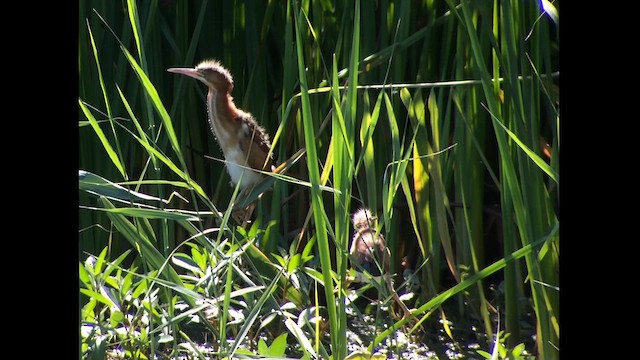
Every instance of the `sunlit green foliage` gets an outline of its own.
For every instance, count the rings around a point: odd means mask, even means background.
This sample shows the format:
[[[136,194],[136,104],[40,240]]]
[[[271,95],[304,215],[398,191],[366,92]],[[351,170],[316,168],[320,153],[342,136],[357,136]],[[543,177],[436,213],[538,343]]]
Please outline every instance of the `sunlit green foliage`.
[[[535,318],[535,345],[526,350],[542,359],[555,359],[559,353],[559,196],[558,3],[499,1],[235,1],[123,1],[80,1],[79,22],[79,264],[82,349],[83,358],[152,358],[157,355],[230,358],[237,354],[341,359],[349,355],[344,334],[349,326],[346,311],[350,273],[347,253],[352,233],[348,215],[361,206],[374,210],[390,249],[397,288],[404,288],[402,258],[409,255],[422,291],[412,299],[413,317],[398,320],[375,335],[365,354],[375,354],[378,345],[398,331],[419,336],[427,323],[454,316],[475,316],[489,340],[481,348],[500,350],[500,358],[517,358],[531,338],[520,332],[523,318]],[[235,104],[253,114],[271,135],[277,163],[291,162],[285,173],[270,177],[245,199],[238,200],[205,119],[205,90],[201,83],[167,73],[166,68],[192,66],[206,58],[218,58],[233,73]],[[241,229],[230,216],[231,204],[258,200],[252,227]],[[458,314],[444,314],[443,305],[458,303]],[[497,316],[504,325],[499,337],[495,333]]]

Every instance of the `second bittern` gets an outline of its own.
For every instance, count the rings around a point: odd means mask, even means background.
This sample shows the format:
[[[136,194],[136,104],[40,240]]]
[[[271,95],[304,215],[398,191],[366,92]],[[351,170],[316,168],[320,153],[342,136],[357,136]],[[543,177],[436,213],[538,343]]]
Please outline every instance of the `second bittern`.
[[[251,114],[236,107],[231,96],[234,86],[232,75],[221,63],[215,60],[207,60],[200,63],[194,68],[169,68],[169,72],[186,75],[200,81],[208,87],[207,104],[208,121],[212,132],[222,151],[226,162],[226,167],[233,185],[240,185],[241,195],[247,192],[263,178],[261,173],[251,170],[273,171],[273,159],[270,149],[271,145],[268,135]]]
[[[382,280],[386,285],[386,290],[403,311],[405,317],[411,316],[411,312],[399,297],[394,288],[390,268],[391,254],[383,236],[377,229],[377,217],[372,214],[370,210],[363,208],[356,211],[352,217],[352,222],[355,230],[350,249],[350,258],[352,265],[359,271],[365,271],[374,276],[381,276]]]
[[[376,223],[377,217],[373,216],[369,210],[363,208],[355,212],[352,217],[352,222],[355,230],[352,241],[350,250],[351,260],[355,268],[367,271],[373,275],[378,276],[389,272],[390,260],[389,250],[386,246],[384,236],[376,231]]]

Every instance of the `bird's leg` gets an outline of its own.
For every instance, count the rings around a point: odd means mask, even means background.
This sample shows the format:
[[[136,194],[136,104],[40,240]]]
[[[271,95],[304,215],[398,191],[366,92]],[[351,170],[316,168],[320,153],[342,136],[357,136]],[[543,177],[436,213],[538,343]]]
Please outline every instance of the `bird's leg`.
[[[385,273],[384,278],[384,279],[387,285],[387,288],[395,302],[399,305],[405,315],[402,317],[408,319],[413,316],[408,308],[404,303],[399,297],[393,286],[392,280],[390,275]],[[391,313],[399,320],[398,316],[393,312]]]
[[[232,216],[236,222],[244,228],[246,228],[249,223],[250,225],[252,215],[257,205],[257,201],[262,198],[263,193],[259,194],[255,200],[247,205],[243,207],[237,207],[237,202],[243,203],[249,195],[254,189],[255,185],[242,189],[236,198],[236,204],[232,210]]]
[[[250,222],[251,217],[256,206],[256,202],[254,201],[246,206],[238,208],[237,209],[235,204],[232,209],[232,216],[236,222],[246,229],[246,227]],[[245,197],[251,192],[252,187],[241,189],[236,198],[236,202],[240,199],[240,201],[244,201]]]
[[[246,207],[241,209],[235,210],[233,211],[232,215],[235,221],[236,220],[244,229],[251,222],[250,220],[256,206],[256,205],[255,201]]]
[[[383,268],[385,269],[385,273],[383,275],[383,279],[387,286],[387,289],[393,299],[398,305],[402,310],[404,314],[402,317],[408,319],[413,316],[408,308],[400,298],[395,290],[393,284],[392,277],[388,270],[389,270],[390,264],[389,264],[391,257],[390,249],[385,246],[383,253]],[[392,310],[392,314],[399,320],[400,318]],[[392,309],[393,305],[389,308]]]

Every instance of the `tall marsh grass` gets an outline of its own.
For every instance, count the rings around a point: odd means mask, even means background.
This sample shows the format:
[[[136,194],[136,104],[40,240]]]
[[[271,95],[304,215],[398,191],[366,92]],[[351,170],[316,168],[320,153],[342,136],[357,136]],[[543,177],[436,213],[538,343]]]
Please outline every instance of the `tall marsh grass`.
[[[443,304],[459,303],[458,314],[476,316],[489,340],[498,336],[495,319],[500,316],[508,348],[527,341],[520,322],[528,316],[535,318],[535,346],[528,350],[542,360],[559,357],[559,191],[558,10],[549,1],[314,1],[160,1],[142,2],[130,1],[81,1],[79,16],[79,251],[83,329],[81,354],[85,358],[99,358],[117,348],[134,358],[149,358],[160,353],[195,352],[200,358],[208,355],[182,326],[188,320],[198,324],[220,358],[245,352],[247,343],[256,344],[261,330],[276,336],[287,332],[295,357],[344,359],[348,354],[345,332],[349,326],[345,309],[349,269],[348,252],[352,231],[348,216],[358,207],[368,207],[378,214],[380,227],[392,252],[393,273],[402,274],[401,259],[408,255],[423,289],[411,318],[402,319],[379,333],[369,347],[369,352],[400,328],[416,335],[425,323],[447,319]],[[204,100],[207,91],[200,83],[166,73],[168,67],[192,66],[204,58],[218,58],[234,75],[236,105],[254,114],[270,134],[278,163],[290,162],[284,174],[269,176],[258,190],[242,200],[229,184],[221,153],[207,126]],[[258,202],[251,228],[239,228],[229,216],[233,203],[254,200],[268,188]]]

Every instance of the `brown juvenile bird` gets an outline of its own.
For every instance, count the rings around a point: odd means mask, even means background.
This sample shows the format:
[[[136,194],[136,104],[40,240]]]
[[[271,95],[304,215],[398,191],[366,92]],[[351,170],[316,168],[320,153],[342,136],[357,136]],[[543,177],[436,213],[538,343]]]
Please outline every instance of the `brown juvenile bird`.
[[[390,273],[390,260],[391,256],[390,251],[386,246],[385,240],[381,233],[376,235],[376,227],[377,217],[373,216],[369,210],[363,208],[355,212],[352,216],[352,221],[355,231],[352,241],[350,251],[350,258],[353,266],[359,271],[365,270],[373,276],[381,276],[386,286],[386,290],[403,312],[405,317],[411,316],[411,312],[399,297],[394,288],[392,277]],[[391,309],[393,314],[397,317],[396,313]]]
[[[251,114],[237,108],[231,95],[234,86],[233,79],[230,73],[218,60],[205,60],[193,68],[169,68],[168,72],[186,75],[202,82],[208,87],[207,104],[208,121],[212,132],[222,151],[226,162],[226,167],[231,179],[232,185],[236,186],[240,182],[240,195],[246,194],[263,178],[263,174],[250,170],[273,171],[273,157],[270,151],[271,144],[268,135]],[[233,214],[239,222],[246,222],[250,216],[254,205]]]
[[[380,234],[376,235],[376,222],[377,218],[371,214],[370,210],[362,208],[355,212],[352,216],[352,221],[355,231],[352,241],[350,251],[353,266],[358,270],[365,270],[374,276],[378,276],[389,272],[390,253],[386,245],[384,237]]]

